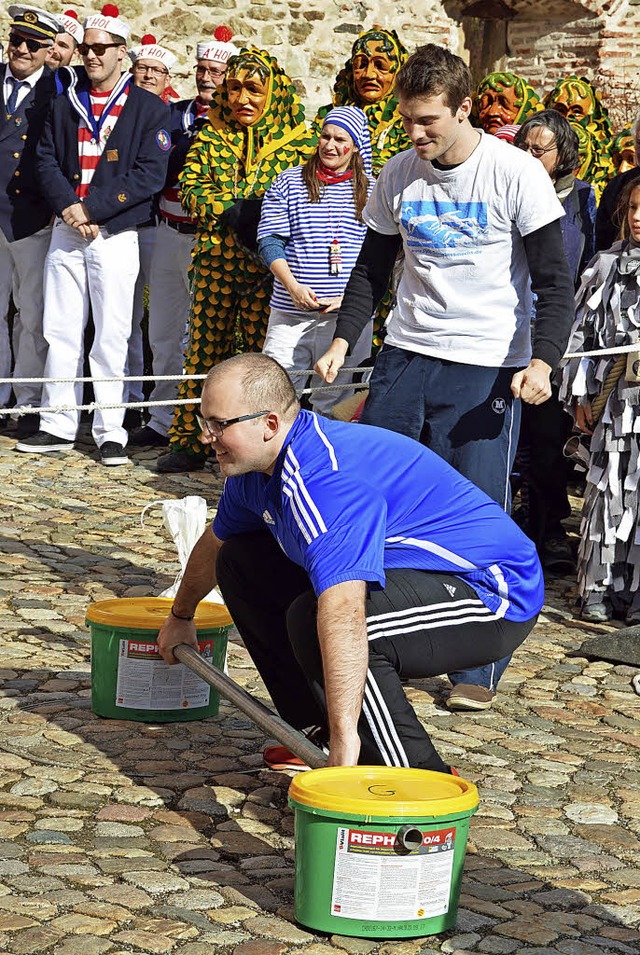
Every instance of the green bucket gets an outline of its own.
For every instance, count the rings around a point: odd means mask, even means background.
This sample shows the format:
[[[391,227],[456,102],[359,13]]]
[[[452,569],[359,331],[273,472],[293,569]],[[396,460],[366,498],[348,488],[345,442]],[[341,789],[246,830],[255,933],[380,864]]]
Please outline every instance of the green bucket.
[[[478,808],[478,792],[474,784],[459,777],[418,769],[358,766],[322,768],[298,775],[290,784],[288,800],[295,813],[295,917],[302,925],[342,936],[392,938],[434,935],[455,926],[470,818]]]
[[[98,716],[155,723],[204,719],[218,714],[219,694],[182,664],[171,666],[165,663],[159,655],[156,639],[162,624],[170,611],[173,601],[167,598],[145,597],[104,600],[93,604],[88,608],[86,620],[91,629],[92,709]],[[228,630],[233,623],[226,607],[220,604],[200,602],[194,619],[201,654],[216,667],[223,670],[226,657]]]

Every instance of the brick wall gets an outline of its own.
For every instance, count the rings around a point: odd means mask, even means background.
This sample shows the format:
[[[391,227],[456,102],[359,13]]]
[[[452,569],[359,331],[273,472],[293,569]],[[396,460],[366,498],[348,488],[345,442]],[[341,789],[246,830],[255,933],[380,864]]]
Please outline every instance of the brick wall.
[[[273,53],[296,81],[311,116],[319,105],[328,102],[334,77],[348,55],[354,39],[364,29],[376,24],[395,28],[409,49],[427,42],[437,42],[462,55],[481,75],[496,67],[522,73],[541,93],[553,87],[558,77],[575,71],[599,82],[617,125],[634,116],[640,101],[640,0],[505,0],[515,15],[505,24],[489,24],[496,32],[499,58],[488,64],[486,57],[487,23],[463,14],[470,0],[365,0],[236,0],[231,11],[229,0],[119,0],[121,17],[132,24],[134,40],[149,31],[179,56],[173,84],[184,97],[192,94],[195,43],[223,22],[233,29],[237,45],[255,42]],[[55,12],[75,6],[81,16],[99,6],[54,0],[50,3],[37,2]],[[0,18],[1,31],[6,35],[8,22],[4,9]],[[495,37],[490,54],[497,51]]]

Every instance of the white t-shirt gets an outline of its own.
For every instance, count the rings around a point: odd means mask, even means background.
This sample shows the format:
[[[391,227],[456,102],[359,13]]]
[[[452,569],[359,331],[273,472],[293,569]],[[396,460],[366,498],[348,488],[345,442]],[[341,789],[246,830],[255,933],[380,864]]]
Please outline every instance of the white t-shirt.
[[[527,366],[531,357],[530,324],[532,308],[529,274],[522,238],[564,215],[550,178],[539,160],[485,133],[468,160],[450,170],[439,170],[411,149],[390,159],[384,166],[363,215],[368,226],[380,234],[401,234],[406,258],[394,309],[387,330],[386,343],[411,351],[461,363],[492,367]]]

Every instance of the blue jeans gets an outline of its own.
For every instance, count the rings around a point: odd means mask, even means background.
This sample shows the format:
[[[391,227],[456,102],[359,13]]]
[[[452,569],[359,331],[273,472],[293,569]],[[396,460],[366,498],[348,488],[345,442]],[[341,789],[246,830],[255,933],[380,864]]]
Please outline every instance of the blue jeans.
[[[370,382],[370,392],[361,417],[361,423],[383,427],[412,437],[430,448],[509,512],[511,503],[510,476],[517,447],[520,424],[520,401],[513,398],[510,387],[516,368],[492,368],[461,364],[385,345],[377,356]],[[510,659],[506,657],[494,664],[448,674],[452,683],[470,683],[494,690]]]

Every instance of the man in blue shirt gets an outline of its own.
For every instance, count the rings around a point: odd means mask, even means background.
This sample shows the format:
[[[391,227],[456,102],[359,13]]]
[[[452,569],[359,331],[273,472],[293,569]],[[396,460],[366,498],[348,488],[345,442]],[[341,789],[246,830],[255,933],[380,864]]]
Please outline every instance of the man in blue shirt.
[[[244,353],[214,367],[205,384],[201,404],[203,440],[211,444],[226,481],[216,518],[194,549],[173,606],[158,638],[166,662],[176,662],[171,648],[180,643],[197,646],[193,616],[198,603],[218,581],[229,610],[281,716],[299,730],[319,722],[329,731],[329,765],[384,764],[448,771],[405,696],[400,680],[425,677],[461,667],[486,664],[514,651],[530,632],[543,601],[542,573],[535,548],[498,505],[435,454],[412,439],[382,429],[331,421],[302,410],[286,372],[269,356]]]

